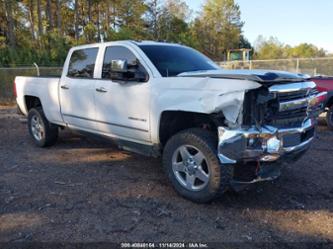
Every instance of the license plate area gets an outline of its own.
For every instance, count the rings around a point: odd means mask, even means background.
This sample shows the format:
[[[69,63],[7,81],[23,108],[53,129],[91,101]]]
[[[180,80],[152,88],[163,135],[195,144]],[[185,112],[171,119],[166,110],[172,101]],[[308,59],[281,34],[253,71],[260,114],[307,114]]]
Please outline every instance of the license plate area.
[[[308,140],[314,136],[314,128],[312,128],[302,133],[299,133],[287,134],[283,136],[283,147],[290,147],[298,145]]]

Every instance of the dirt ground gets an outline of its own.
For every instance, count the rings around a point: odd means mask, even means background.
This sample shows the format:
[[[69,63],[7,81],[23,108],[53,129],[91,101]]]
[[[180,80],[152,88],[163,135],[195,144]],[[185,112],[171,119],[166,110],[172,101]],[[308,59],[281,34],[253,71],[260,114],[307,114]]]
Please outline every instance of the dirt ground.
[[[23,242],[27,241],[58,242],[175,242],[185,241],[208,242],[235,242],[241,245],[250,245],[254,242],[280,243],[285,242],[325,242],[333,242],[333,132],[328,130],[324,125],[319,126],[317,137],[310,151],[298,162],[286,166],[281,177],[273,182],[261,183],[239,193],[228,193],[222,199],[209,204],[195,204],[177,195],[165,177],[159,159],[153,159],[118,150],[116,146],[110,143],[83,136],[66,130],[61,132],[59,140],[55,146],[45,149],[35,147],[28,134],[26,124],[15,112],[15,108],[4,107],[0,109],[0,242]],[[273,244],[278,248],[290,248],[290,245]]]

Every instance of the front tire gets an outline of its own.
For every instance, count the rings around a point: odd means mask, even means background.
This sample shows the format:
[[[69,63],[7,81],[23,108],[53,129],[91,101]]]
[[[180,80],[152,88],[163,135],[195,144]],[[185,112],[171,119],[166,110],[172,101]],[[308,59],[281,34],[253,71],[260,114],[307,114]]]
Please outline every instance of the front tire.
[[[58,126],[55,125],[49,122],[46,118],[41,107],[37,107],[29,110],[28,117],[28,126],[29,132],[35,143],[38,147],[45,147],[50,146],[56,143],[58,136]]]
[[[206,130],[200,129],[188,129],[177,134],[170,138],[164,149],[163,158],[163,166],[172,184],[177,192],[184,197],[195,202],[204,203],[208,202],[216,198],[219,193],[223,193],[228,189],[232,174],[232,169],[227,166],[221,166],[217,157],[217,139],[215,134]]]
[[[329,128],[329,129],[333,130],[333,106],[332,104],[329,108],[329,109],[326,114],[326,119],[327,125]]]

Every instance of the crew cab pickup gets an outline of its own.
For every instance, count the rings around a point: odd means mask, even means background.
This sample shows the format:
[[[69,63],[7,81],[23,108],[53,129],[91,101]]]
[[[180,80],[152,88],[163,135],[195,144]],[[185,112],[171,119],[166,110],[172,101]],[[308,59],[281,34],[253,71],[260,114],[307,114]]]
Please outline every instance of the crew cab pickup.
[[[156,157],[162,156],[165,171],[175,189],[180,195],[197,202],[208,202],[231,187],[237,187],[265,180],[271,180],[279,177],[282,162],[294,161],[307,151],[314,137],[316,119],[320,110],[318,100],[326,93],[318,93],[315,83],[302,75],[276,71],[223,70],[207,57],[192,48],[176,44],[141,41],[118,41],[74,47],[70,50],[65,62],[61,78],[31,77],[16,77],[15,82],[18,106],[24,114],[28,116],[28,129],[37,146],[50,146],[56,142],[60,128],[68,128],[105,136],[113,139],[118,143],[120,148]]]
[[[324,109],[326,113],[326,122],[328,127],[332,130],[333,130],[333,77],[331,76],[318,76],[311,78],[311,80],[316,83],[318,91],[321,92],[327,92],[327,96],[325,100],[323,101]]]

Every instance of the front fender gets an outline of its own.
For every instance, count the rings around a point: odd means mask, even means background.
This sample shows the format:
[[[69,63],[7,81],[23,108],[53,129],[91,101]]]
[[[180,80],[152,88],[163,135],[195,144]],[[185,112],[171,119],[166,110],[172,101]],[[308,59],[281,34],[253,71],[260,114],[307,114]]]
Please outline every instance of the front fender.
[[[222,111],[228,123],[236,124],[239,116],[242,110],[245,92],[250,89],[259,88],[261,85],[255,82],[243,80],[218,79],[208,78],[173,77],[160,79],[155,85],[153,82],[154,88],[152,89],[151,108],[151,114],[152,139],[154,143],[159,143],[159,138],[158,129],[162,112],[167,111],[178,111],[193,112],[207,114],[216,113]]]

